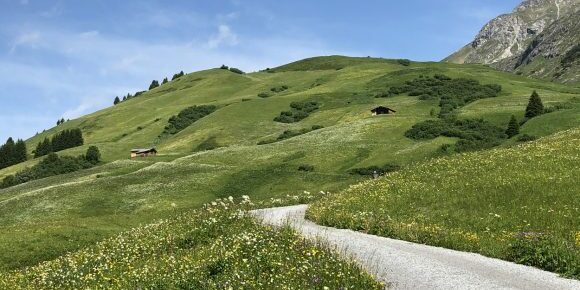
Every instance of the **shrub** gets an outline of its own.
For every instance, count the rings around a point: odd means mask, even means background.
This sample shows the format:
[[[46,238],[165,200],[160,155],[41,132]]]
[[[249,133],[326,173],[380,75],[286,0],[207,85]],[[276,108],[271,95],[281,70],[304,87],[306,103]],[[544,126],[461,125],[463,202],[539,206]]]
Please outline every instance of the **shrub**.
[[[517,141],[522,142],[527,142],[536,140],[539,138],[536,136],[525,134],[521,134],[517,139]]]
[[[216,149],[220,147],[221,147],[217,141],[216,142],[216,137],[211,137],[207,139],[206,139],[195,148],[194,151],[198,152],[199,151],[208,151]]]
[[[381,176],[387,173],[397,171],[401,169],[402,168],[398,165],[394,164],[386,164],[382,166],[373,166],[361,168],[356,168],[349,170],[349,173],[354,175],[369,176],[373,176],[375,173]]]
[[[237,68],[232,68],[234,67],[230,68],[229,67],[229,71],[237,74],[243,74],[245,73],[241,70]]]
[[[319,109],[319,103],[312,101],[304,101],[302,102],[291,102],[290,106],[292,110],[290,111],[284,111],[280,113],[280,116],[276,117],[274,121],[282,123],[291,123],[298,122],[308,117],[310,113],[314,111]]]
[[[225,65],[223,65],[219,68],[225,70],[229,70],[229,67]]]
[[[98,147],[94,146],[90,146],[87,150],[85,157],[86,160],[92,164],[97,164],[99,163],[101,159],[101,155],[99,150]]]
[[[288,89],[289,87],[285,85],[281,85],[283,86],[279,86],[271,88],[270,90],[275,93],[279,93],[284,91]]]
[[[168,124],[165,128],[162,134],[175,134],[181,131],[191,125],[198,120],[214,112],[218,107],[211,105],[201,105],[187,108],[183,110],[177,115],[172,117],[168,120]]]
[[[440,136],[451,137],[455,137],[460,139],[455,145],[455,150],[458,152],[472,151],[490,148],[499,145],[506,136],[503,129],[481,119],[465,119],[461,120],[429,120],[416,124],[404,134],[411,139],[420,140],[433,139]]]
[[[411,62],[410,60],[406,59],[399,59],[397,60],[398,64],[399,64],[403,66],[410,66]]]
[[[259,92],[258,97],[263,98],[267,98],[271,96],[269,93],[263,92],[261,93],[260,94]]]
[[[314,166],[307,164],[303,164],[299,166],[298,169],[300,171],[306,172],[310,172],[314,171]]]

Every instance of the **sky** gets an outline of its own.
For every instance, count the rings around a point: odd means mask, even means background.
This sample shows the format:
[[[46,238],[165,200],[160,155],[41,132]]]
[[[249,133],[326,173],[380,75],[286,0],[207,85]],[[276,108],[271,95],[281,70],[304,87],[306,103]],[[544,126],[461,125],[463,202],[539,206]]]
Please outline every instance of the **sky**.
[[[470,42],[485,23],[500,14],[510,12],[520,0],[449,0],[443,1],[421,0],[390,1],[386,0],[269,0],[179,0],[163,1],[141,0],[0,0],[0,144],[9,137],[26,139],[43,130],[53,127],[59,118],[73,119],[111,105],[114,97],[146,89],[153,79],[160,80],[182,70],[188,72],[217,67],[223,64],[240,68],[249,72],[279,65],[309,57],[334,54],[394,58],[406,58],[419,61],[438,61]]]

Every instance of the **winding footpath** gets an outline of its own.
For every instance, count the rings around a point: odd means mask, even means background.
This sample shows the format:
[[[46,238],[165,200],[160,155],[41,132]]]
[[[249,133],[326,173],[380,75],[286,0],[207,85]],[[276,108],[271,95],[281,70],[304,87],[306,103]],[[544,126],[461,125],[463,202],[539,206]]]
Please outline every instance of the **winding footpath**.
[[[462,252],[386,238],[366,234],[349,230],[344,230],[320,226],[304,219],[307,205],[266,209],[253,211],[252,214],[267,224],[278,226],[286,224],[290,225],[307,238],[323,240],[331,246],[335,246],[338,251],[355,259],[364,269],[377,276],[379,280],[388,284],[390,289],[549,289],[580,289],[580,281],[561,278],[555,274],[534,268],[496,259],[485,257],[478,254]]]

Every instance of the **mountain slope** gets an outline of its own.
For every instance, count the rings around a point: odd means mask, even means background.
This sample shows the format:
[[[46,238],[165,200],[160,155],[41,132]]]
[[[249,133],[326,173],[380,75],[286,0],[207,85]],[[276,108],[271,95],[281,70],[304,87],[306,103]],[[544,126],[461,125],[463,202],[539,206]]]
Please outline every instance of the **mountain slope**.
[[[444,74],[451,77],[476,79],[483,84],[500,84],[503,89],[499,96],[475,101],[457,109],[457,118],[482,118],[497,126],[505,127],[512,113],[522,120],[530,93],[536,89],[547,107],[566,104],[564,109],[532,119],[522,126],[521,133],[543,136],[580,125],[580,105],[574,101],[580,94],[579,87],[534,80],[479,65],[459,65],[447,63],[412,63],[408,66],[395,60],[333,56],[308,59],[267,71],[242,75],[217,69],[191,73],[120,104],[65,123],[26,141],[30,150],[41,140],[65,129],[82,128],[87,145],[58,152],[65,155],[83,154],[87,146],[96,145],[101,149],[106,164],[85,171],[33,181],[0,191],[0,268],[14,269],[57,257],[133,227],[169,216],[176,212],[198,207],[218,197],[249,195],[256,200],[275,198],[302,191],[338,191],[367,178],[348,173],[351,169],[389,164],[408,166],[442,154],[440,148],[445,144],[454,144],[458,139],[447,137],[416,141],[405,137],[405,132],[417,123],[434,119],[440,103],[434,99],[425,100],[405,94],[383,98],[374,96],[422,75]],[[193,105],[216,105],[217,110],[176,134],[159,138],[170,117]],[[284,111],[290,111],[292,102],[315,101],[320,108],[301,121],[287,124],[273,121]],[[156,146],[160,154],[154,158],[128,160],[130,148]],[[277,138],[287,130],[295,132],[316,126],[323,128],[263,146],[257,143]],[[397,114],[372,117],[370,110],[380,104],[397,110]],[[37,160],[0,170],[0,177],[34,164]],[[214,150],[200,151],[200,145],[214,143]],[[270,89],[284,85],[289,89],[274,94]],[[262,92],[269,92],[269,98],[257,97]],[[505,145],[516,142],[508,139]]]
[[[512,13],[499,16],[485,25],[472,42],[448,57],[444,61],[456,63],[477,63],[488,64],[496,68],[521,74],[565,82],[576,82],[580,81],[578,60],[565,63],[567,53],[577,48],[580,41],[580,27],[577,20],[580,16],[580,0],[528,0],[521,3]]]

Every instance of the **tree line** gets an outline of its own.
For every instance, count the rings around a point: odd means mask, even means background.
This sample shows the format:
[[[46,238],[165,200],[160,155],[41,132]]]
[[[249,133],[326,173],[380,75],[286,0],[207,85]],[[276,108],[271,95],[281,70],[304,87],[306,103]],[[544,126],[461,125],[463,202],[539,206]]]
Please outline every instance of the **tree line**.
[[[76,157],[68,156],[59,156],[55,153],[49,153],[47,157],[42,160],[36,165],[25,169],[13,175],[6,176],[0,183],[0,188],[6,188],[31,181],[52,176],[74,172],[79,170],[86,169],[93,167],[99,163],[101,159],[101,155],[99,149],[95,146],[90,146],[85,155],[80,155]]]
[[[0,169],[8,167],[23,162],[27,160],[27,152],[26,145],[24,141],[19,139],[15,143],[12,138],[8,138],[8,139],[4,145],[0,146]]]
[[[77,128],[78,129],[73,129],[61,131],[55,135],[50,139],[47,136],[43,141],[39,142],[34,152],[35,159],[36,158],[47,155],[50,153],[55,152],[61,151],[66,149],[81,146],[84,144],[84,141],[81,130]]]
[[[147,91],[140,91],[132,95],[129,93],[121,98],[118,96],[116,96],[113,102],[114,106],[120,103],[139,96]],[[153,80],[149,86],[148,90],[151,90],[160,86],[160,85],[159,81],[155,80]],[[172,78],[171,81],[173,81],[185,75],[186,74],[182,71],[178,72],[180,73],[175,73]],[[168,83],[169,81],[167,77],[165,77],[162,81],[161,85]]]

